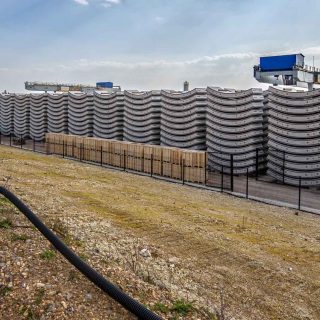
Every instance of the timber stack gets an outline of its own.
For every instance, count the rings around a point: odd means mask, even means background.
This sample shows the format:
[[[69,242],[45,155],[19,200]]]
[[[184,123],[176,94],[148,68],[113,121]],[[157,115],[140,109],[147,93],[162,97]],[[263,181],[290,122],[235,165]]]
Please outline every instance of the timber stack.
[[[207,153],[204,151],[191,150],[169,147],[115,140],[56,133],[46,133],[46,149],[47,153],[61,155],[66,157],[75,158],[81,161],[87,161],[109,166],[116,167],[169,178],[194,183],[205,183],[207,160]]]

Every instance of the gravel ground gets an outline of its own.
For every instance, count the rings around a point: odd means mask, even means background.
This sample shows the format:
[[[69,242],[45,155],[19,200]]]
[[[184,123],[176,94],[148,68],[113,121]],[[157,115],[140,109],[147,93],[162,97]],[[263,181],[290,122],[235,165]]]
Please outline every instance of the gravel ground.
[[[29,205],[37,214],[84,258],[111,280],[137,299],[162,315],[164,319],[213,319],[217,317],[223,319],[320,319],[320,308],[318,302],[320,298],[320,217],[292,210],[258,203],[225,195],[178,185],[50,156],[40,155],[1,146],[0,167],[3,182]],[[76,272],[56,252],[51,259],[43,258],[47,250],[51,250],[48,243],[33,228],[18,228],[27,223],[24,217],[6,209],[7,204],[3,202],[0,220],[5,217],[12,220],[14,227],[0,230],[0,289],[0,314],[7,319],[128,319],[129,315]],[[15,240],[20,234],[28,236],[26,240]]]
[[[2,227],[0,231],[0,309],[1,319],[100,319],[135,319],[92,285],[51,247],[26,219],[2,199],[1,208],[1,215]],[[10,224],[3,227],[4,218]]]

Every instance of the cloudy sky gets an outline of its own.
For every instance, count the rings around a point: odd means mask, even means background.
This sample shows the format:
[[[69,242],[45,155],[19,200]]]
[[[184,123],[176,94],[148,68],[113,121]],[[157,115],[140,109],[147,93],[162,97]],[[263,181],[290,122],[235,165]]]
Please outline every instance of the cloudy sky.
[[[261,85],[253,79],[252,66],[257,63],[260,55],[303,52],[306,56],[306,63],[312,64],[312,56],[315,56],[315,64],[320,67],[320,38],[317,30],[320,19],[320,0],[314,0],[159,0],[0,0],[0,91],[6,90],[20,92],[24,91],[24,81],[44,81],[82,83],[94,84],[98,81],[111,81],[125,89],[181,89],[184,80],[188,80],[191,87],[217,86],[239,88],[258,87]]]

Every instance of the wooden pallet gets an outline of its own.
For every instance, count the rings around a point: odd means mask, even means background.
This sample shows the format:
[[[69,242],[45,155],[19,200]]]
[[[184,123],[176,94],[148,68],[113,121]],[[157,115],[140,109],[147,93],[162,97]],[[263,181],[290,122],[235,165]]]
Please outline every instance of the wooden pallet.
[[[88,161],[141,172],[151,174],[167,177],[173,179],[182,180],[195,183],[205,183],[205,170],[207,162],[207,153],[203,151],[199,151],[175,148],[113,140],[54,133],[46,133],[46,147],[48,153],[61,155],[78,159],[82,161]]]

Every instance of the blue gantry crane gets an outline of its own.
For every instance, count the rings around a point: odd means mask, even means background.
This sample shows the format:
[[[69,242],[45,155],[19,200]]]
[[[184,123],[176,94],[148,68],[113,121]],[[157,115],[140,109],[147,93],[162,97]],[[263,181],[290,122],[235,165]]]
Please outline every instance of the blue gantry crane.
[[[271,56],[260,57],[260,64],[254,66],[254,76],[257,81],[264,83],[269,83],[275,85],[295,86],[300,87],[308,88],[308,90],[312,90],[314,84],[320,84],[320,69],[313,66],[309,66],[304,63],[305,56],[300,53],[299,54],[295,54]]]

